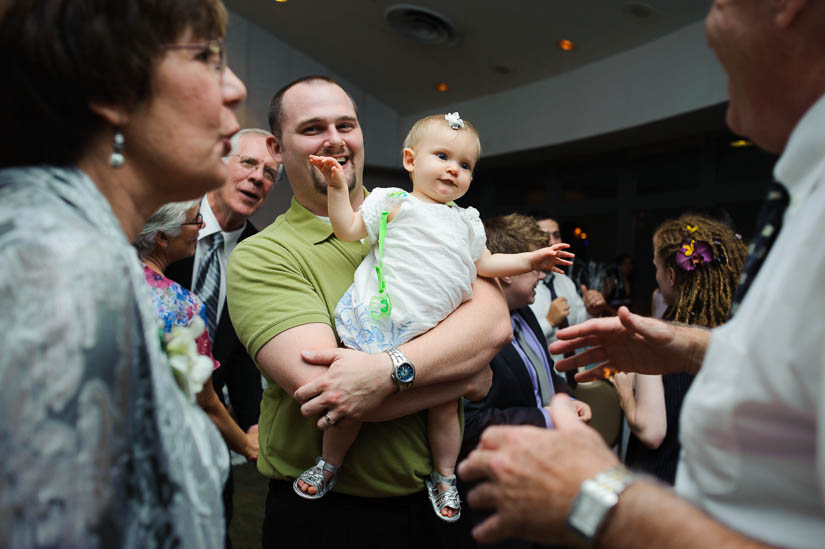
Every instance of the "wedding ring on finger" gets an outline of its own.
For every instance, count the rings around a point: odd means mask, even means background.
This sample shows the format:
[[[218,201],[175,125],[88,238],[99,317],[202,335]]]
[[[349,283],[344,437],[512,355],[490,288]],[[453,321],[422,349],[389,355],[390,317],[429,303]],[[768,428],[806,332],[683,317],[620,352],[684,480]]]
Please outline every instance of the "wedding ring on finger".
[[[328,413],[324,415],[325,422],[326,421],[329,426],[334,426],[337,422],[337,420],[333,419]]]

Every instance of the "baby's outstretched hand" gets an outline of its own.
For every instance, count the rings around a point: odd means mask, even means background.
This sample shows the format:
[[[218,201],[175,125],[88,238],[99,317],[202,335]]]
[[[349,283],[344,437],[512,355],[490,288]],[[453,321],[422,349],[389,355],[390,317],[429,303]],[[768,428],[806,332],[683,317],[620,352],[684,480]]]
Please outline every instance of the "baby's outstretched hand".
[[[535,270],[549,271],[551,270],[556,273],[565,274],[558,266],[563,265],[567,266],[572,265],[571,259],[576,256],[572,253],[563,250],[571,246],[566,243],[559,243],[548,247],[542,248],[531,253],[530,262],[531,267]]]
[[[335,188],[346,188],[347,186],[344,176],[343,170],[337,160],[332,157],[309,155],[309,160],[312,165],[319,169],[324,177],[328,187]]]

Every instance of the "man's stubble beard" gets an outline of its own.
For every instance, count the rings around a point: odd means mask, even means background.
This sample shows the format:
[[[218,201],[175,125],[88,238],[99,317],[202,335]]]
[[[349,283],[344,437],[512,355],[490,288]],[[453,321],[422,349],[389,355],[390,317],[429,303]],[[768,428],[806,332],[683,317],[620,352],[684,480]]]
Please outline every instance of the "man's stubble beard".
[[[317,169],[313,168],[311,172],[314,187],[316,191],[325,196],[327,195],[327,184],[322,174]],[[355,189],[358,179],[354,170],[350,175],[349,179],[347,182],[348,191],[351,192]]]

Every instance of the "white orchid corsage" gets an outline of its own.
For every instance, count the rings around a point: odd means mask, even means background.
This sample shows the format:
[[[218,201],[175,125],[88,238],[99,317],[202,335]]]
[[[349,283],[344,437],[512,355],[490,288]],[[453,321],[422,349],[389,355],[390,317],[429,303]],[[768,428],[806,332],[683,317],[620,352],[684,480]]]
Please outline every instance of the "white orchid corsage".
[[[445,119],[448,123],[452,129],[457,130],[465,127],[464,121],[460,117],[459,112],[449,113],[445,114]]]
[[[190,326],[174,326],[169,334],[163,339],[165,351],[174,376],[180,388],[191,402],[195,403],[195,397],[201,390],[210,377],[213,369],[213,361],[209,358],[198,353],[196,340],[205,331],[205,324],[199,316],[195,316]]]

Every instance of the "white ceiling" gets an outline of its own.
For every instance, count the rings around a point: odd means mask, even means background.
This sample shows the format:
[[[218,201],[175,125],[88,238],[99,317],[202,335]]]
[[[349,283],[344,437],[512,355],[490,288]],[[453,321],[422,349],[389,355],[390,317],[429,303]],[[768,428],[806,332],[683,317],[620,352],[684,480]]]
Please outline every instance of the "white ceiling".
[[[446,1],[414,0],[410,3],[436,11],[453,23],[458,33],[458,40],[453,47],[421,45],[399,34],[384,19],[385,9],[398,3],[390,0],[290,0],[280,3],[270,0],[224,0],[228,8],[267,30],[279,39],[316,60],[388,105],[401,115],[416,113],[443,105],[499,92],[525,84],[549,78],[645,43],[702,19],[709,6],[708,0],[644,0],[643,5],[650,9],[649,17],[634,16],[631,6],[642,3],[617,0],[453,0]],[[577,45],[573,52],[565,53],[556,46],[559,39],[570,39]],[[434,88],[437,82],[446,82],[451,87],[445,94]]]

